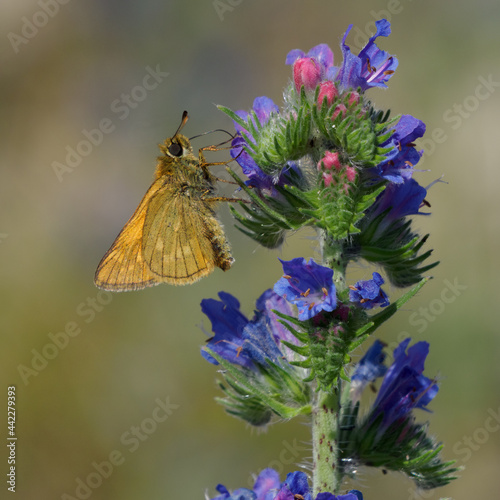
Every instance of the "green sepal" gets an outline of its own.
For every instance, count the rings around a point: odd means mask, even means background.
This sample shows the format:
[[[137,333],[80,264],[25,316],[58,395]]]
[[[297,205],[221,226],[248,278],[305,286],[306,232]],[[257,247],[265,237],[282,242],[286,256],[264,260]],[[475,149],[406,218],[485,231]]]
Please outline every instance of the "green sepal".
[[[302,343],[307,343],[308,339],[307,333],[295,329],[290,325],[292,324],[302,329],[304,326],[304,322],[299,320],[296,318],[285,314],[273,309],[272,312],[280,318],[279,322],[284,326]]]
[[[308,346],[299,346],[290,342],[283,340],[282,339],[281,343],[293,351],[301,356],[307,356],[310,354]]]
[[[251,199],[261,210],[265,210],[265,213],[272,217],[286,226],[288,226],[286,218],[279,213],[270,209],[268,205],[257,195],[255,191],[247,186],[231,168],[227,167],[226,169],[228,172],[238,184],[240,187]],[[288,228],[293,229],[293,226]]]
[[[296,230],[310,222],[299,210],[307,202],[300,198],[297,191],[290,191],[285,188],[277,188],[278,191],[283,193],[282,198],[277,198],[260,193],[246,185],[244,181],[231,169],[227,168],[228,172],[251,200],[251,205],[240,203],[241,208],[246,212],[246,216],[241,214],[231,207],[231,212],[238,222],[237,228],[267,248],[275,248],[281,244],[286,230]]]
[[[221,111],[228,115],[231,119],[232,120],[239,124],[241,127],[246,129],[246,122],[236,113],[230,109],[226,107],[221,105],[217,105],[217,108]]]
[[[274,414],[269,407],[263,404],[258,397],[252,395],[248,395],[245,390],[232,380],[228,379],[227,383],[231,388],[226,387],[223,383],[219,382],[219,388],[226,394],[226,398],[222,398],[216,397],[215,400],[226,408],[227,413],[242,419],[254,426],[259,426],[266,425],[271,419]]]
[[[226,398],[219,400],[226,408],[229,413],[243,419],[253,425],[263,425],[269,422],[271,415],[275,414],[281,418],[289,419],[299,415],[311,413],[310,398],[310,389],[294,374],[292,367],[288,370],[268,360],[266,365],[258,365],[257,371],[234,365],[206,347],[205,349],[223,368],[222,374],[229,387],[220,384],[221,389],[225,392]]]

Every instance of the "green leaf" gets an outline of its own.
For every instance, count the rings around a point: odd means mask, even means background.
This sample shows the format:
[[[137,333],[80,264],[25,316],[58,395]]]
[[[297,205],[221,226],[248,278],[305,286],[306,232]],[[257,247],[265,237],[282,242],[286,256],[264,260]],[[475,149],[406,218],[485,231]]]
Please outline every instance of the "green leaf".
[[[370,335],[384,323],[394,315],[396,311],[402,307],[407,302],[428,282],[430,278],[424,278],[415,286],[394,302],[385,308],[380,312],[370,317],[370,322],[365,325],[356,332],[355,339],[350,346],[349,351],[353,350],[364,342],[369,335]]]

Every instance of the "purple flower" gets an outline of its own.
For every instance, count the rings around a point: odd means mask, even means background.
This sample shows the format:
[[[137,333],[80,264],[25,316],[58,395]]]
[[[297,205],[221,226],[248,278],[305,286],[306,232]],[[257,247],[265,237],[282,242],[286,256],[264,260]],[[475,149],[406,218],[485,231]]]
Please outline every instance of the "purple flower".
[[[427,194],[427,189],[421,186],[413,179],[410,179],[401,184],[389,183],[383,192],[379,195],[374,203],[367,213],[367,217],[372,221],[384,214],[380,221],[377,222],[376,230],[373,236],[374,241],[378,239],[384,232],[394,224],[408,216],[415,215],[429,215],[429,213],[419,211],[425,204],[425,198]],[[399,224],[394,227],[398,228]]]
[[[297,306],[299,312],[298,317],[301,321],[310,319],[322,311],[326,311],[330,312],[336,309],[337,305],[336,291],[333,282],[333,269],[316,264],[311,258],[307,264],[305,258],[296,258],[289,261],[281,261],[285,275],[275,284],[274,289],[276,293]]]
[[[410,347],[406,354],[406,350],[411,339],[402,341],[394,351],[394,362],[386,372],[376,399],[373,405],[369,421],[373,422],[379,415],[383,415],[382,423],[379,433],[393,425],[404,421],[414,408],[427,409],[426,407],[436,395],[438,391],[438,387],[434,380],[427,378],[423,374],[425,360],[429,351],[429,344],[425,342],[419,342]]]
[[[231,494],[225,486],[218,484],[216,490],[222,494],[211,499],[214,500],[295,500],[300,497],[306,500],[312,500],[311,490],[305,474],[299,471],[289,473],[284,481],[280,484],[279,474],[273,469],[264,469],[257,477],[253,490],[242,488],[237,489]],[[345,495],[336,495],[326,492],[318,493],[315,500],[363,500],[363,496],[359,490],[351,490]]]
[[[256,500],[255,492],[246,488],[240,488],[236,490],[231,494],[227,488],[219,483],[215,489],[221,494],[211,499],[212,500]]]
[[[280,478],[278,472],[271,468],[266,468],[260,472],[258,476],[254,485],[254,491],[256,495],[256,500],[262,500],[266,499],[269,493],[271,497],[273,492],[277,491],[280,487]]]
[[[343,90],[360,88],[364,91],[372,87],[386,87],[386,83],[398,66],[398,60],[379,48],[375,43],[376,38],[390,35],[390,24],[386,19],[376,21],[377,33],[371,37],[366,45],[357,56],[351,53],[350,48],[346,45],[345,41],[353,25],[349,26],[343,37],[341,47],[344,58],[342,66],[334,66],[333,51],[325,44],[321,44],[314,47],[307,53],[299,49],[295,49],[289,52],[286,59],[286,64],[294,66],[294,76],[304,73],[295,67],[297,63],[308,59],[317,64],[320,73],[314,78],[302,78],[298,83],[304,83],[323,80],[338,81]],[[297,87],[297,78],[294,79]]]
[[[374,271],[372,280],[362,280],[357,282],[354,286],[350,286],[349,299],[352,302],[356,303],[361,307],[365,309],[371,309],[375,307],[385,307],[389,305],[388,295],[380,288],[384,281],[380,274]]]
[[[243,488],[236,490],[231,494],[225,486],[219,484],[216,489],[222,495],[212,498],[212,500],[294,500],[301,497],[305,500],[312,500],[311,489],[309,486],[306,474],[300,471],[293,472],[289,473],[284,481],[280,484],[279,475],[274,469],[267,468],[260,473],[256,480],[253,490]],[[336,496],[328,492],[322,492],[317,495],[315,500],[363,500],[362,494],[357,490],[351,490],[345,495]]]
[[[373,211],[369,217],[374,218],[388,210],[382,222],[386,225],[410,215],[430,215],[427,213],[423,213],[419,211],[424,204],[424,200],[427,194],[427,190],[418,184],[413,178],[401,184],[388,184],[384,191],[380,194],[373,206]]]
[[[212,330],[215,334],[208,343],[211,349],[219,355],[235,364],[239,364],[248,368],[254,365],[252,360],[242,354],[241,351],[243,343],[243,331],[249,320],[239,311],[240,303],[235,297],[228,293],[224,292],[219,292],[220,301],[213,299],[203,299],[201,303],[202,312],[207,315],[212,324]],[[218,364],[215,359],[206,352],[202,350],[202,356],[209,361],[215,364]]]
[[[210,319],[214,335],[207,344],[210,349],[231,363],[255,370],[257,364],[265,364],[267,358],[280,365],[285,355],[290,355],[289,350],[281,347],[281,339],[297,344],[297,340],[291,334],[282,324],[278,323],[277,318],[272,309],[291,315],[292,312],[288,304],[271,290],[266,290],[257,301],[257,311],[251,320],[241,313],[239,301],[229,293],[219,292],[220,301],[213,299],[204,299],[201,304],[202,310]],[[201,353],[203,357],[213,364],[219,364],[206,350],[202,349]]]
[[[272,289],[268,289],[257,299],[256,304],[257,313],[265,317],[271,333],[277,345],[280,346],[282,340],[292,344],[298,345],[300,341],[280,322],[280,318],[272,311],[274,310],[292,317],[294,314],[288,302],[282,297],[275,293]],[[281,348],[286,358],[290,361],[294,358],[294,353],[290,350],[286,348]]]
[[[410,115],[402,115],[399,121],[394,127],[394,131],[390,138],[379,146],[385,148],[392,147],[392,150],[385,154],[386,159],[373,169],[373,174],[377,177],[382,178],[394,183],[400,184],[408,180],[412,177],[414,167],[418,162],[424,152],[415,150],[414,140],[424,135],[426,128],[424,123]]]
[[[307,58],[311,58],[315,60],[319,64],[322,69],[322,73],[323,75],[333,66],[334,58],[333,52],[327,44],[319,44],[311,49],[307,54],[299,49],[295,49],[291,51],[287,54],[286,61],[286,65],[293,65],[298,59]]]
[[[242,135],[243,132],[252,142],[254,139],[250,132],[240,126],[238,123],[234,122],[237,133],[236,137],[232,141],[230,154],[242,168],[243,172],[248,178],[247,184],[260,190],[272,191],[275,185],[283,185],[287,178],[287,173],[290,168],[297,169],[296,165],[292,162],[286,167],[281,170],[279,177],[276,178],[263,172],[251,156],[244,150],[244,146],[248,144]],[[255,98],[252,109],[256,114],[258,120],[261,125],[265,125],[269,120],[273,113],[279,113],[279,108],[270,98],[263,96]],[[235,113],[247,122],[249,116],[248,112],[241,110]]]
[[[359,401],[362,392],[367,384],[374,382],[378,378],[384,376],[387,371],[387,368],[384,363],[386,355],[383,351],[384,345],[381,341],[375,339],[375,341],[363,357],[356,366],[355,370],[351,378],[351,390],[350,388],[351,399],[355,402]]]
[[[372,87],[387,87],[386,83],[394,72],[398,65],[398,60],[394,57],[383,51],[374,43],[377,37],[382,36],[386,37],[391,33],[390,24],[387,20],[383,19],[376,22],[377,31],[375,35],[370,38],[367,44],[360,52],[358,56],[353,55],[345,42],[348,34],[353,27],[350,25],[343,37],[341,46],[344,59],[342,65],[339,69],[336,78],[344,89],[361,87],[362,92]]]

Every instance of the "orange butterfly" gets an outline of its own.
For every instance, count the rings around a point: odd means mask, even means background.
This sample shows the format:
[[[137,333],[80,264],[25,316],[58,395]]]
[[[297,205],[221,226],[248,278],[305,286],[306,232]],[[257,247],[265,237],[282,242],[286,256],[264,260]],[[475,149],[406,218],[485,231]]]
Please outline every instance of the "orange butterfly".
[[[194,154],[189,139],[179,133],[189,117],[185,110],[180,126],[173,137],[165,140],[159,147],[163,154],[158,159],[154,181],[137,208],[99,264],[95,274],[95,285],[102,289],[112,291],[125,291],[136,290],[162,283],[180,285],[192,283],[209,274],[217,267],[225,271],[230,268],[234,260],[221,225],[213,209],[218,201],[244,201],[239,199],[211,196],[215,190],[214,184],[218,179],[209,172],[207,166],[225,163],[207,163],[200,148],[198,159]],[[204,150],[215,150],[215,147],[209,147]]]

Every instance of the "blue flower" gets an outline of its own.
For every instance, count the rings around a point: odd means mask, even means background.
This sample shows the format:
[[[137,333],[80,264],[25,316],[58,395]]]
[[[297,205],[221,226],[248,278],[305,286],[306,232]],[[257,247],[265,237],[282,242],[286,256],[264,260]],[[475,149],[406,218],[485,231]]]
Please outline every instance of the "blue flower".
[[[414,144],[414,140],[423,136],[426,129],[425,123],[410,115],[402,115],[398,122],[393,128],[393,133],[389,139],[380,145],[382,148],[392,148],[389,152],[385,154],[385,160],[372,169],[372,175],[399,184],[403,183],[411,178],[415,167],[424,152],[417,151]]]
[[[383,415],[382,423],[379,433],[393,425],[401,422],[408,418],[411,411],[416,407],[427,411],[426,407],[438,393],[438,387],[434,380],[428,378],[423,375],[425,360],[429,351],[429,344],[425,342],[419,342],[410,347],[406,354],[406,350],[411,339],[402,341],[394,351],[394,361],[387,371],[385,375],[370,414],[369,421],[373,422],[379,415]]]
[[[207,315],[212,324],[212,330],[215,334],[208,343],[211,349],[219,355],[235,364],[239,364],[248,368],[254,365],[252,360],[242,354],[243,336],[243,331],[250,321],[239,311],[240,303],[235,297],[228,293],[224,292],[219,292],[220,301],[213,299],[203,299],[201,303],[202,312]],[[212,363],[217,364],[216,360],[206,352],[202,350],[202,356]]]
[[[216,489],[222,494],[210,500],[295,500],[300,497],[306,500],[312,500],[311,490],[305,473],[298,471],[289,473],[284,481],[280,483],[278,472],[270,468],[266,468],[260,473],[256,480],[253,490],[242,488],[236,490],[231,494],[225,486],[219,484]],[[317,495],[315,500],[363,500],[362,494],[357,490],[351,490],[345,495],[336,496],[328,492],[322,492]]]
[[[389,305],[388,295],[380,288],[384,281],[380,274],[374,271],[372,280],[362,280],[357,282],[354,286],[350,286],[349,298],[351,302],[357,303],[361,307],[365,309],[371,309],[375,307],[385,307]]]
[[[311,258],[307,264],[305,258],[296,258],[289,261],[281,261],[285,275],[275,284],[274,291],[288,301],[295,304],[298,308],[298,318],[301,320],[307,320],[312,318],[322,311],[330,312],[335,310],[337,306],[336,290],[333,281],[333,269],[316,264]]]
[[[421,207],[425,205],[424,201],[427,194],[427,189],[419,185],[413,178],[401,184],[388,184],[385,189],[378,197],[373,207],[369,217],[374,218],[385,212],[383,223],[384,227],[398,220],[411,215],[429,215],[429,213],[424,213],[419,211]]]
[[[362,392],[367,384],[374,382],[378,378],[384,376],[387,371],[387,368],[384,363],[386,355],[383,351],[384,345],[381,341],[375,339],[375,341],[363,357],[356,366],[355,370],[351,378],[351,386],[350,391],[351,399],[355,402],[359,401]]]
[[[353,27],[350,25],[343,37],[341,46],[344,60],[342,65],[338,70],[336,78],[344,89],[361,87],[362,92],[372,87],[387,87],[386,83],[394,72],[398,65],[398,60],[394,57],[383,51],[374,43],[377,37],[382,36],[386,37],[391,33],[390,24],[387,20],[383,19],[376,22],[377,31],[375,35],[370,38],[367,44],[360,52],[357,56],[353,55],[345,42],[348,34]],[[328,76],[332,77],[333,73]]]
[[[257,311],[251,320],[241,313],[239,301],[229,293],[219,292],[220,301],[213,299],[203,299],[201,305],[203,313],[207,315],[211,322],[214,335],[208,342],[208,347],[214,352],[231,363],[255,370],[257,364],[265,364],[268,358],[278,364],[283,364],[283,358],[290,354],[288,349],[281,348],[281,339],[297,344],[297,341],[283,325],[279,324],[272,308],[290,316],[292,312],[285,300],[278,296],[271,290],[266,290],[257,301]],[[213,364],[219,364],[206,350],[202,349],[201,353],[203,357]]]

